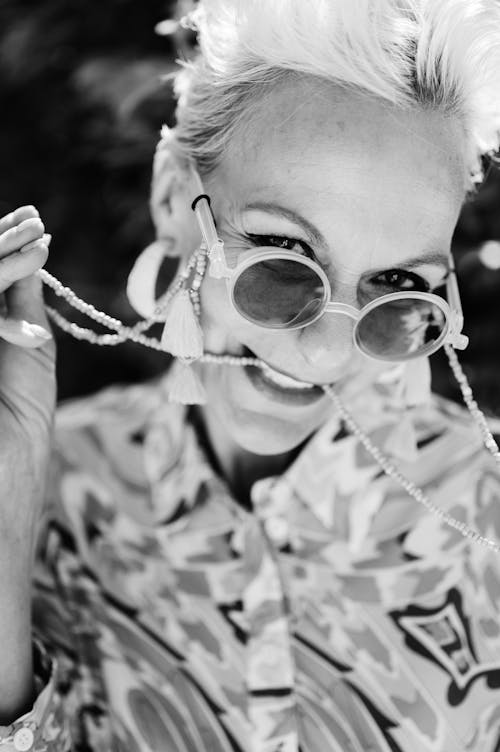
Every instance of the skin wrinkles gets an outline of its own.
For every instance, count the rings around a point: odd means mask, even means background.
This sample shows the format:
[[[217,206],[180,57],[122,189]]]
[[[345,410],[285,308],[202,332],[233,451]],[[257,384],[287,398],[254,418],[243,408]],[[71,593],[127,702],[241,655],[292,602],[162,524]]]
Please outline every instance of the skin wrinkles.
[[[463,182],[464,160],[461,124],[427,110],[401,111],[394,118],[390,104],[336,89],[333,94],[331,84],[315,82],[315,94],[321,86],[324,94],[311,97],[307,86],[292,78],[266,98],[266,109],[256,104],[252,121],[236,132],[221,162],[208,176],[202,176],[231,267],[248,247],[247,233],[284,236],[308,242],[335,282],[335,300],[356,305],[358,281],[373,271],[405,267],[425,274],[428,282],[436,285],[444,277],[446,258],[465,193]],[[224,281],[206,276],[201,289],[202,319],[206,351],[242,354],[248,349],[281,371],[308,383],[334,383],[343,395],[362,390],[388,367],[358,353],[352,342],[352,321],[343,315],[326,315],[307,328],[291,332],[270,333],[240,318],[231,307]],[[202,413],[210,438],[230,479],[236,466],[241,470],[244,457],[277,456],[277,470],[282,469],[283,458],[316,430],[333,411],[326,396],[309,405],[284,404],[253,386],[243,368],[198,367],[209,397]],[[270,203],[279,215],[263,212]]]
[[[326,251],[329,246],[319,230],[303,216],[291,209],[272,202],[261,202],[257,201],[246,205],[240,210],[243,215],[246,211],[259,210],[267,213],[271,213],[288,220],[300,226],[301,226],[310,242]]]
[[[302,229],[307,240],[316,247],[324,251],[328,251],[328,246],[326,240],[317,228],[296,212],[273,202],[266,203],[257,201],[246,205],[241,210],[242,216],[248,211],[257,210],[269,214],[284,218],[298,226]],[[448,253],[430,250],[411,258],[402,260],[398,259],[398,265],[402,268],[411,270],[428,265],[441,266],[445,271],[448,267]]]

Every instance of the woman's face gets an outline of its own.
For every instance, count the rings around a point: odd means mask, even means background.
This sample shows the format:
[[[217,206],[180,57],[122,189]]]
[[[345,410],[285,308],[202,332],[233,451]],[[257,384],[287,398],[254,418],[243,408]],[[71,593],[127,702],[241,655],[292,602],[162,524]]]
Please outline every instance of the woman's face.
[[[460,124],[439,114],[416,109],[405,113],[383,103],[340,90],[328,84],[294,81],[284,84],[255,107],[251,123],[239,130],[219,167],[205,181],[220,236],[224,241],[228,266],[235,266],[240,255],[254,246],[276,246],[314,258],[329,276],[334,300],[356,306],[361,287],[379,293],[413,289],[430,290],[443,282],[451,239],[464,196],[464,168]],[[239,317],[230,304],[225,282],[206,275],[202,288],[202,319],[206,351],[239,355],[252,354],[303,383],[334,383],[347,399],[388,367],[365,357],[353,347],[351,319],[340,314],[328,315],[300,330],[276,333],[260,328]],[[235,443],[256,454],[278,454],[296,447],[331,415],[331,403],[320,390],[289,388],[261,375],[258,370],[204,365],[201,372],[208,394],[207,410]]]

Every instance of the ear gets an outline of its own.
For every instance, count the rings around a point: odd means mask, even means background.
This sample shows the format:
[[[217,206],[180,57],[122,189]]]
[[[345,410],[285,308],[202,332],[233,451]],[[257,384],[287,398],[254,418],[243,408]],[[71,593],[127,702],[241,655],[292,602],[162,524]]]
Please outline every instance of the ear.
[[[194,252],[201,242],[200,232],[191,205],[197,194],[197,187],[192,167],[186,158],[178,154],[171,140],[161,139],[154,158],[150,205],[152,220],[156,230],[157,239],[165,241],[166,255],[187,258]]]

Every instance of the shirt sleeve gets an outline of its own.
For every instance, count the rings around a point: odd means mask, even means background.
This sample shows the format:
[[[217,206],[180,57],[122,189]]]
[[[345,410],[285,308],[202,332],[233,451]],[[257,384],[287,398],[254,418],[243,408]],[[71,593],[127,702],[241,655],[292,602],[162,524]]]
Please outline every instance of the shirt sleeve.
[[[463,688],[464,704],[469,706],[469,716],[472,720],[467,739],[466,749],[476,752],[493,752],[499,748],[500,736],[500,625],[498,617],[500,600],[500,554],[472,542],[469,548],[462,586],[464,599],[462,638],[458,639],[461,631],[455,630],[454,645],[448,649],[448,654],[456,663],[456,685]],[[500,542],[500,473],[486,453],[481,456],[480,469],[475,486],[475,500],[470,506],[471,511],[470,526],[488,538]]]
[[[35,698],[32,708],[7,726],[0,726],[0,752],[66,752],[73,748],[70,731],[68,698],[71,694],[68,690],[74,682],[69,678],[77,675],[73,667],[68,671],[68,654],[58,635],[69,634],[70,627],[68,610],[58,590],[50,564],[50,551],[53,539],[50,531],[52,522],[56,518],[64,467],[59,455],[54,449],[49,469],[46,496],[41,509],[34,562],[32,595],[33,639],[33,657]]]
[[[31,709],[8,726],[0,726],[0,752],[66,752],[71,749],[71,743],[68,726],[66,722],[62,698],[56,690],[56,680],[58,668],[57,661],[50,656],[39,640],[33,639],[33,650],[36,698]]]
[[[165,404],[164,393],[154,384],[126,388],[112,387],[97,394],[59,406],[56,416],[52,459],[49,471],[45,503],[41,512],[35,557],[32,602],[36,697],[33,707],[9,726],[0,729],[0,751],[65,752],[69,750],[88,750],[94,752],[108,752],[116,746],[116,725],[111,722],[107,687],[101,664],[101,640],[106,640],[106,628],[101,629],[96,618],[107,606],[102,601],[102,584],[90,565],[89,541],[96,539],[114,523],[116,503],[132,508],[149,491],[150,482],[144,466],[144,446],[134,438],[143,434],[151,416],[156,417]],[[174,405],[168,423],[177,427],[173,432],[176,437],[184,427],[184,410]],[[103,556],[114,554],[103,549]]]
[[[85,697],[91,703],[90,693],[82,689],[84,675],[75,644],[75,618],[57,571],[57,562],[67,554],[61,536],[65,526],[61,509],[62,489],[70,467],[61,448],[60,436],[56,433],[48,475],[46,494],[41,508],[34,562],[32,590],[32,623],[35,699],[32,707],[8,726],[0,726],[0,752],[65,752],[77,748],[79,739],[78,728],[84,715]],[[72,566],[68,566],[68,578],[71,579]],[[76,562],[77,556],[74,550],[71,555]]]

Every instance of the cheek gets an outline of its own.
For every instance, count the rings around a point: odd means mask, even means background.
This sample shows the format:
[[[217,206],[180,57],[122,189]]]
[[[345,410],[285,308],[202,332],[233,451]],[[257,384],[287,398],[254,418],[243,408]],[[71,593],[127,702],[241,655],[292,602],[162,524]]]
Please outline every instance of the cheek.
[[[238,335],[240,328],[244,330],[245,326],[232,307],[225,281],[213,279],[207,274],[203,282],[200,293],[201,313],[201,323],[204,333],[205,349],[216,353],[231,352],[236,353],[235,346],[241,342]]]

